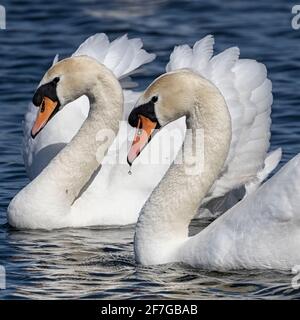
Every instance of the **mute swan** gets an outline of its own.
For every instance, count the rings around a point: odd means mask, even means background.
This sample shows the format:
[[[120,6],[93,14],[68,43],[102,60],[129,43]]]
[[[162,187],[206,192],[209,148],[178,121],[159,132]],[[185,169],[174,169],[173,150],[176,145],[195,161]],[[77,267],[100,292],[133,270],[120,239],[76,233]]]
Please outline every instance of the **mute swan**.
[[[210,80],[220,91],[224,97],[231,115],[232,127],[232,136],[229,153],[220,176],[215,182],[202,202],[201,207],[206,206],[213,212],[223,211],[237,202],[235,192],[239,197],[244,194],[236,191],[245,187],[247,195],[255,191],[280,162],[281,152],[280,148],[268,154],[270,134],[272,95],[272,83],[267,77],[267,72],[264,65],[253,60],[245,59],[239,59],[239,49],[235,47],[230,48],[213,57],[213,50],[214,40],[213,36],[208,35],[194,44],[193,49],[186,45],[176,47],[170,56],[170,60],[166,67],[167,72],[175,71],[184,68],[188,68]],[[181,129],[183,134],[179,144],[183,144],[185,121],[181,118],[169,124],[166,128],[174,128],[174,124]],[[149,150],[147,146],[140,157],[146,157],[145,153]],[[135,174],[136,166],[137,159],[134,164],[133,170]],[[174,154],[181,149],[176,146]],[[159,133],[160,137],[164,134],[164,130]],[[156,143],[155,138],[151,145]]]
[[[101,220],[101,215],[105,216],[106,212],[99,212],[95,207],[93,212],[82,211],[77,205],[77,199],[92,176],[102,160],[111,142],[107,137],[107,129],[112,130],[116,134],[122,117],[123,97],[122,89],[119,82],[109,69],[92,58],[85,56],[79,56],[63,60],[55,64],[44,76],[33,98],[34,105],[40,106],[37,117],[30,134],[34,137],[39,133],[51,118],[55,114],[67,104],[84,95],[88,97],[90,104],[90,112],[82,127],[71,141],[48,165],[41,173],[13,198],[8,207],[8,220],[11,225],[20,228],[58,228],[83,225],[92,218]]]
[[[216,86],[203,77],[188,69],[181,69],[161,76],[150,85],[138,101],[137,108],[133,109],[129,117],[130,124],[139,129],[128,155],[128,162],[132,163],[149,140],[155,133],[152,129],[161,127],[181,117],[186,115],[187,132],[184,143],[191,147],[184,149],[184,162],[180,164],[180,159],[173,164],[147,201],[141,212],[136,227],[134,243],[135,254],[137,262],[145,265],[181,262],[197,267],[219,270],[243,268],[266,268],[289,269],[300,262],[300,208],[299,185],[300,171],[299,167],[300,155],[296,157],[267,182],[216,220],[195,236],[189,237],[188,232],[189,223],[196,213],[199,204],[209,191],[224,169],[224,164],[229,155],[232,136],[232,121],[226,101]],[[193,156],[198,130],[203,130],[203,159]],[[201,165],[202,171],[193,175],[190,167]]]
[[[248,193],[256,188],[277,165],[281,157],[280,150],[267,156],[270,131],[271,84],[266,78],[265,68],[253,61],[238,60],[238,48],[229,49],[211,59],[214,41],[212,36],[207,36],[196,43],[193,49],[183,46],[176,47],[167,66],[168,71],[183,67],[192,67],[215,83],[223,94],[232,114],[234,138],[231,145],[231,155],[227,161],[227,169],[203,202],[212,204],[220,210],[219,206],[223,204],[223,195],[229,194],[224,200],[230,199],[229,207],[237,200],[232,198],[230,191],[245,185]],[[132,127],[122,124],[118,136],[118,145],[114,142],[101,164],[101,169],[87,190],[76,202],[76,207],[86,213],[77,221],[76,226],[122,224],[135,223],[142,207],[154,188],[166,172],[183,142],[185,131],[185,119],[179,119],[166,127],[158,136],[143,152],[135,162],[132,176],[128,175],[126,160],[128,150],[127,137],[133,133]],[[36,114],[36,108],[31,105],[26,116],[24,131],[24,158],[29,176],[33,178],[43,169],[62,147],[66,145],[77,132],[87,116],[89,107],[87,97],[82,97],[68,105],[54,117],[33,141],[30,133]],[[72,56],[84,54],[93,57],[111,69],[119,79],[133,72],[133,68],[150,61],[154,58],[140,49],[141,43],[137,40],[128,40],[125,36],[110,43],[105,35],[101,34],[89,38]],[[128,90],[124,90],[125,105],[123,119],[127,118],[139,94]],[[164,162],[149,163],[150,156],[161,157],[160,150],[164,150]],[[178,133],[170,149],[170,136],[174,130]],[[259,138],[259,148],[253,148],[254,138]],[[111,163],[117,157],[124,161],[120,163]],[[243,159],[251,154],[245,166]],[[54,227],[50,222],[46,227],[50,229]],[[254,129],[259,127],[260,136]],[[250,78],[248,72],[253,72]]]

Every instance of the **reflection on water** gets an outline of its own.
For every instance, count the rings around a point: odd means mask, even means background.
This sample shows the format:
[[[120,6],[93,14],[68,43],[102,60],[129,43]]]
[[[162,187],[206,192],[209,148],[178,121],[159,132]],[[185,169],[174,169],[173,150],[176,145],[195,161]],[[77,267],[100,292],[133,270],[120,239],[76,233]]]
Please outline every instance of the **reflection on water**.
[[[209,272],[178,264],[150,267],[137,266],[134,261],[133,250],[134,226],[113,229],[101,228],[67,229],[49,232],[33,231],[16,231],[7,226],[5,213],[7,205],[15,193],[28,183],[21,156],[22,119],[28,102],[44,71],[49,67],[55,54],[59,53],[63,57],[69,55],[86,38],[95,32],[106,32],[112,39],[124,33],[143,38],[147,50],[158,54],[158,59],[135,77],[143,88],[156,76],[162,73],[173,45],[185,43],[191,44],[208,33],[216,35],[216,52],[233,45],[239,45],[243,58],[254,58],[266,64],[274,87],[274,98],[272,136],[272,148],[283,146],[284,154],[283,163],[300,151],[299,74],[299,41],[300,31],[293,31],[290,24],[293,1],[277,1],[270,6],[268,1],[255,0],[247,3],[240,1],[151,1],[105,1],[83,0],[46,2],[41,0],[2,1],[7,11],[7,30],[0,32],[0,221],[0,264],[7,268],[7,290],[0,290],[0,298],[184,298],[188,299],[213,298],[300,298],[300,292],[291,288],[292,274],[269,271],[239,271],[224,273]],[[194,221],[190,232],[194,233],[207,225],[209,221]]]

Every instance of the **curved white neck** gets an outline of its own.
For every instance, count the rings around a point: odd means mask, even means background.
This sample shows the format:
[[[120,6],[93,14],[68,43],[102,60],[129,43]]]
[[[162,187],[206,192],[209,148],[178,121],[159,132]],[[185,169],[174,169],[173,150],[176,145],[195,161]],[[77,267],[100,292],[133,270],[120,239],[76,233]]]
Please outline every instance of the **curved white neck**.
[[[77,134],[71,141],[50,163],[32,183],[37,184],[38,188],[46,188],[48,194],[47,197],[51,199],[55,194],[58,197],[57,202],[62,201],[67,205],[71,205],[83,189],[95,171],[100,166],[101,162],[114,138],[117,133],[120,119],[121,121],[122,114],[123,98],[121,88],[116,78],[104,81],[99,81],[93,88],[89,88],[87,95],[90,103],[90,110],[89,115]]]
[[[220,93],[216,90],[214,98],[210,97],[199,102],[199,99],[187,114],[187,132],[184,143],[184,147],[191,141],[204,144],[203,149],[204,155],[203,159],[196,154],[194,158],[189,147],[185,152],[186,157],[183,164],[175,164],[181,162],[178,158],[170,168],[145,205],[138,221],[135,237],[135,248],[136,260],[143,264],[155,264],[171,262],[176,260],[176,252],[188,237],[188,227],[191,220],[197,212],[198,206],[209,190],[222,169],[228,153],[231,137],[231,119],[226,104]],[[195,159],[202,169],[200,173],[194,172],[190,169],[188,164]],[[200,141],[195,139],[197,131],[200,135]]]

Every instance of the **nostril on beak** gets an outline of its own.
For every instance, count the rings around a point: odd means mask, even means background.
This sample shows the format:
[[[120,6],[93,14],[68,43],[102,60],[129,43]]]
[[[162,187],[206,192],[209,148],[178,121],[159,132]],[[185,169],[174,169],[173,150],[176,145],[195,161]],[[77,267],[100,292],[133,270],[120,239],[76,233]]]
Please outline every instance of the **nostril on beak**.
[[[42,114],[45,110],[45,102],[43,99],[40,111]]]

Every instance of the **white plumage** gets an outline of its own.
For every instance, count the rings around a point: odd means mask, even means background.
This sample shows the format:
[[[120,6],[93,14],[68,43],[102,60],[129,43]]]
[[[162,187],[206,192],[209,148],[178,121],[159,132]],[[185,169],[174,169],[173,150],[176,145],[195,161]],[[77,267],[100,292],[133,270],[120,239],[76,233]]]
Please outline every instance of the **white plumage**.
[[[300,263],[299,245],[300,241],[300,218],[299,214],[300,202],[299,192],[300,166],[300,155],[298,154],[283,167],[275,175],[256,190],[218,218],[202,231],[187,241],[181,249],[177,259],[193,266],[200,266],[204,268],[217,270],[240,269],[269,269],[290,270]]]
[[[233,56],[234,48],[222,53],[226,67],[218,63],[218,56],[212,61],[213,67],[206,69],[206,76],[211,75],[210,81],[189,70],[181,63],[180,70],[168,73],[157,78],[147,89],[140,99],[141,103],[147,103],[155,94],[158,98],[155,104],[155,113],[161,126],[186,115],[188,128],[203,130],[203,159],[196,159],[204,165],[200,174],[190,174],[186,170],[195,162],[193,151],[186,150],[184,163],[174,163],[154,190],[142,210],[137,223],[134,241],[135,256],[138,263],[146,265],[180,262],[194,266],[211,270],[246,269],[277,269],[288,270],[300,264],[300,225],[299,168],[300,154],[288,162],[279,172],[257,189],[258,186],[278,163],[281,153],[280,149],[273,152],[266,158],[266,153],[269,142],[270,108],[270,87],[264,67],[251,61],[239,62]],[[197,211],[197,206],[209,192],[221,195],[230,187],[238,186],[246,183],[247,196],[194,236],[189,236],[189,225]],[[240,105],[230,104],[229,95],[223,93],[227,88],[233,93],[231,97],[239,96]],[[186,146],[193,132],[188,129],[185,140]],[[193,57],[185,46],[183,52],[189,58]],[[218,78],[213,76],[217,65],[220,71]],[[219,88],[210,82],[217,82],[224,77]],[[235,77],[230,73],[231,69],[240,74]],[[235,116],[239,117],[239,122],[235,123]],[[242,83],[244,76],[246,85]]]
[[[209,35],[194,44],[193,49],[186,45],[176,47],[171,55],[170,60],[166,68],[167,72],[185,68],[191,69],[211,81],[220,91],[224,97],[230,112],[232,124],[232,139],[229,154],[222,175],[216,182],[203,202],[203,204],[214,198],[220,197],[234,189],[251,184],[252,188],[248,188],[248,192],[255,190],[260,184],[277,165],[281,158],[281,149],[278,149],[269,160],[267,153],[269,148],[271,117],[270,119],[272,100],[272,83],[267,77],[267,71],[264,65],[253,60],[239,59],[240,50],[236,47],[230,48],[213,57],[214,38]]]

